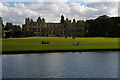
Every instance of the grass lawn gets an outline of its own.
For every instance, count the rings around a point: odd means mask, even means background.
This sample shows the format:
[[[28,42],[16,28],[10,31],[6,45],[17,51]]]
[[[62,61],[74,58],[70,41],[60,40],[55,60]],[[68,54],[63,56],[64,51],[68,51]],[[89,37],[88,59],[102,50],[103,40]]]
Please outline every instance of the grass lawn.
[[[86,49],[118,49],[118,38],[98,38],[100,37],[92,38],[75,38],[77,39],[67,38],[67,39],[63,37],[35,37],[31,38],[24,38],[8,39],[3,39],[2,42],[2,51],[15,51],[30,50],[69,50],[73,49],[71,50]],[[53,43],[51,44],[41,44],[42,41],[50,41]],[[71,45],[76,43],[78,42],[82,42],[84,44],[83,46],[77,45]]]

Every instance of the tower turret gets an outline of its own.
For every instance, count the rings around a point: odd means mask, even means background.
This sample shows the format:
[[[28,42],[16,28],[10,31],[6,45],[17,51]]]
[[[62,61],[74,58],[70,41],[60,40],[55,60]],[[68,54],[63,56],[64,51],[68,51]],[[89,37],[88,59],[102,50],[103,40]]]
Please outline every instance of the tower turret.
[[[37,22],[41,22],[41,17],[38,17]]]
[[[42,22],[45,23],[45,19],[43,18],[42,17]]]
[[[25,24],[28,24],[30,19],[29,18],[29,17],[25,19]]]
[[[31,19],[31,22],[33,22],[33,19]]]
[[[64,16],[62,14],[61,18],[60,23],[64,23]]]
[[[73,23],[76,23],[76,21],[77,20],[73,19]]]

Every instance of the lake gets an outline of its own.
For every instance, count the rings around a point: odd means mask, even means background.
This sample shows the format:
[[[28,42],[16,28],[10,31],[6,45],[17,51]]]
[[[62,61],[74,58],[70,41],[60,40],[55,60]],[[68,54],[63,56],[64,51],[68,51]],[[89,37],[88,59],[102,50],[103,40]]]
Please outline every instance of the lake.
[[[13,55],[15,54],[7,55],[2,55],[2,69],[3,77],[6,78],[117,78],[118,76],[118,52],[81,52],[83,53],[75,52],[76,53],[68,52],[62,53],[51,53],[33,54],[21,54]]]

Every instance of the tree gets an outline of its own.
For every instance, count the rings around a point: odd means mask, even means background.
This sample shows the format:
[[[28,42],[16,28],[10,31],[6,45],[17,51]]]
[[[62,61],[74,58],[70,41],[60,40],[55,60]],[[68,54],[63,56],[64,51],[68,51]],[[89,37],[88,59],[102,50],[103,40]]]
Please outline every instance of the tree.
[[[11,32],[6,32],[5,34],[6,36],[4,37],[9,38],[10,38],[14,36],[14,35],[13,31],[9,31]]]
[[[120,24],[117,24],[113,26],[112,29],[111,33],[111,37],[120,37]]]
[[[101,29],[101,25],[99,21],[97,20],[90,20],[89,23],[89,35],[92,37],[96,37],[100,36],[100,34],[102,30]]]
[[[5,30],[13,30],[14,28],[13,24],[9,22],[7,22],[5,26]]]
[[[98,18],[95,19],[97,20],[106,19],[110,18],[106,15],[101,15],[103,16],[99,16]]]
[[[18,25],[14,25],[11,23],[7,22],[4,29],[5,30],[9,31],[5,33],[6,35],[6,37],[14,37],[14,38],[18,37],[22,37],[23,35],[23,33],[21,27]]]
[[[112,37],[113,35],[113,34],[117,33],[115,32],[117,29],[117,27],[115,27],[117,22],[118,24],[120,19],[120,18],[112,18],[112,19],[109,17],[105,15],[101,16],[99,16],[99,17],[93,20],[88,20],[85,22],[89,25],[88,28],[88,34],[86,35],[90,35],[92,37]]]
[[[86,21],[85,23],[84,30],[84,35],[85,37],[89,37],[90,36],[89,33],[89,25]]]
[[[103,37],[110,37],[110,33],[112,29],[113,24],[112,20],[109,19],[111,18],[102,18],[98,20],[100,22],[101,26],[100,30],[101,29],[100,33],[101,32],[100,36]]]
[[[17,31],[21,31],[22,30],[20,26],[18,25],[14,25],[14,29],[12,30]]]

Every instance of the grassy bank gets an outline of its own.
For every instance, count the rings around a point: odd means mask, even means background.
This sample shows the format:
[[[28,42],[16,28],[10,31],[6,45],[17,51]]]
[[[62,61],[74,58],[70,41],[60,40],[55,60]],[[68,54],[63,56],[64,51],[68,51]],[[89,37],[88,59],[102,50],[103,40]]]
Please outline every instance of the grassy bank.
[[[63,37],[35,37],[31,38],[26,38],[10,39],[3,39],[2,42],[2,51],[28,51],[32,50],[30,51],[34,50],[32,51],[38,50],[36,51],[49,50],[76,50],[80,49],[78,50],[83,49],[120,49],[118,46],[118,38],[75,38],[77,39],[67,38],[67,39]],[[51,44],[41,44],[42,41],[50,41],[53,43]],[[78,45],[72,45],[78,42],[82,42],[83,44],[82,46]]]

